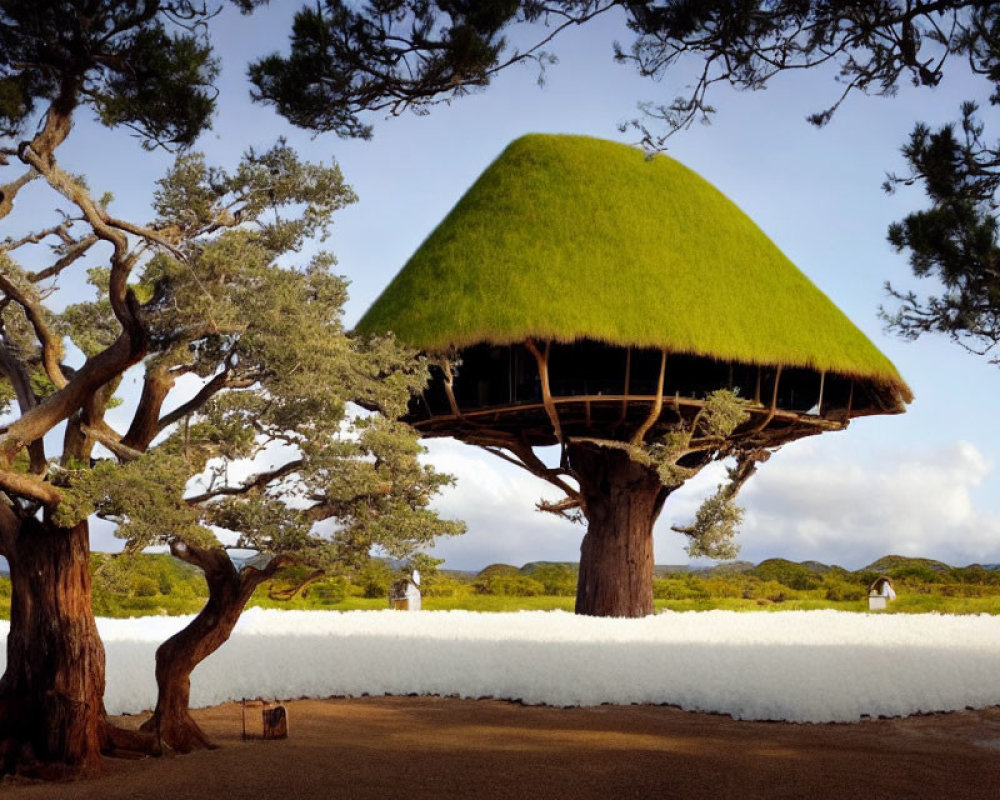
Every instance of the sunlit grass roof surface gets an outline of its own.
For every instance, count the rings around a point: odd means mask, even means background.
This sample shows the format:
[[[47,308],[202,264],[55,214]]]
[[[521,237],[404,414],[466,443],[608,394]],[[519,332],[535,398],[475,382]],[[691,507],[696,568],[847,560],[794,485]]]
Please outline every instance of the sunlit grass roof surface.
[[[400,339],[428,352],[481,343],[509,344],[533,337],[564,342],[588,339],[759,364],[797,366],[832,371],[895,386],[907,400],[911,395],[892,363],[767,237],[737,206],[701,177],[667,156],[648,157],[638,148],[588,137],[561,135],[528,135],[514,141],[486,170],[415,253],[357,325],[361,333],[395,332]]]

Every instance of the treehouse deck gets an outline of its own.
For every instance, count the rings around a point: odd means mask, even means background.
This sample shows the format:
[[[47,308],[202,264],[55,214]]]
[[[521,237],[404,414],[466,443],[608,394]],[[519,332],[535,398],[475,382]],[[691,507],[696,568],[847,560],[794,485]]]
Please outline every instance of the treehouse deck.
[[[484,344],[462,349],[457,365],[447,370],[433,368],[430,386],[411,402],[408,420],[426,436],[515,435],[534,445],[554,444],[562,437],[630,438],[640,426],[647,425],[647,438],[665,433],[677,420],[693,418],[711,392],[727,388],[748,402],[749,419],[743,428],[768,427],[770,438],[791,438],[845,427],[851,417],[903,411],[895,392],[872,381],[800,368],[764,367],[649,349],[619,347],[591,341],[568,344],[526,342],[522,344],[499,346]]]

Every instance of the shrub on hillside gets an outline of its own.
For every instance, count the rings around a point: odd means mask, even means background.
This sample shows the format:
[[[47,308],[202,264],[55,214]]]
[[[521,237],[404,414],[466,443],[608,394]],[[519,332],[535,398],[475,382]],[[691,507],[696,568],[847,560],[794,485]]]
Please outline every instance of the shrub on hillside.
[[[700,579],[702,585],[709,596],[715,598],[738,598],[742,596],[743,590],[743,584],[742,577],[738,575],[734,575],[730,577],[718,576]]]
[[[424,597],[461,597],[466,595],[469,589],[468,583],[446,575],[438,575],[432,581],[424,583],[422,581],[421,590]]]
[[[788,588],[799,591],[807,591],[819,587],[822,582],[822,577],[814,571],[804,565],[782,559],[769,559],[747,572],[747,573],[764,581],[770,581],[779,583]]]
[[[544,595],[546,592],[543,584],[531,578],[516,573],[512,575],[495,574],[484,577],[477,577],[473,585],[476,592],[480,594],[526,597]]]
[[[309,596],[314,598],[322,605],[332,605],[343,601],[348,592],[348,583],[347,579],[341,576],[333,576],[335,577],[326,578],[312,585],[305,590]]]
[[[545,594],[555,596],[574,596],[576,592],[578,576],[576,571],[566,565],[558,564],[541,564],[533,568],[527,576],[543,585]]]
[[[946,577],[943,573],[939,572],[924,564],[918,563],[910,563],[895,568],[889,571],[894,580],[909,583],[942,583]]]
[[[828,583],[824,596],[826,600],[834,602],[847,602],[864,600],[867,595],[867,590],[862,586],[841,581],[837,581]]]
[[[360,587],[365,598],[375,598],[388,597],[391,586],[398,578],[395,572],[383,561],[376,559],[370,559],[357,573],[354,580],[355,585]]]
[[[157,581],[147,575],[138,575],[133,577],[132,583],[131,592],[135,597],[141,597],[145,598],[154,597],[161,593]]]
[[[680,574],[676,576],[657,579],[653,580],[653,594],[655,599],[670,600],[702,599],[707,598],[711,595],[705,585],[704,581],[696,576],[688,574]]]

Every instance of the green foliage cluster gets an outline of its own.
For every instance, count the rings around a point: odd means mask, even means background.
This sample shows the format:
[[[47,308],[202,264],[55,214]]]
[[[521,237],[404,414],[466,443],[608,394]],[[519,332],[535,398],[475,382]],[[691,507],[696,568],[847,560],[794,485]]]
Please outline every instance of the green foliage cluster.
[[[563,597],[575,597],[576,591],[578,572],[576,565],[553,562],[533,562],[522,566],[520,573],[529,577],[543,586],[545,595]]]
[[[461,92],[464,86],[485,85],[506,44],[500,32],[520,10],[520,0],[479,0],[472,2],[439,4],[446,8],[450,25],[440,24],[438,5],[419,0],[385,0],[372,4],[325,0],[325,4],[306,5],[295,15],[292,52],[286,56],[276,53],[250,65],[249,75],[256,87],[254,98],[271,103],[294,124],[347,137],[371,137],[371,126],[360,119],[361,114],[374,108],[403,108],[412,103],[423,105],[426,94]],[[407,29],[416,41],[410,45],[400,27]],[[540,10],[531,13],[535,19],[541,14]]]
[[[529,577],[515,573],[511,575],[494,575],[483,577],[478,577],[474,583],[475,591],[480,594],[525,597],[539,596],[545,594],[545,588],[543,584]]]
[[[0,11],[0,134],[17,138],[31,122],[37,106],[58,97],[65,104],[80,102],[91,106],[105,125],[130,127],[149,142],[177,146],[190,145],[201,131],[208,127],[216,104],[214,82],[219,70],[203,25],[212,13],[187,0],[172,2],[85,3],[78,0],[3,0]],[[86,77],[74,83],[62,77],[71,72]]]

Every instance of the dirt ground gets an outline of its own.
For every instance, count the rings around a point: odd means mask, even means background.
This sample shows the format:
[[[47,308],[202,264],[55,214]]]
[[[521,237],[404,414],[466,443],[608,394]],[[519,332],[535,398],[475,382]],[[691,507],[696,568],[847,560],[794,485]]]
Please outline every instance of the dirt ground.
[[[242,708],[234,703],[195,712],[198,720],[222,747],[189,755],[131,761],[109,760],[103,776],[70,784],[42,785],[12,782],[0,783],[0,798],[15,800],[117,800],[224,800],[228,798],[453,798],[685,798],[1000,798],[1000,708],[833,725],[746,722],[658,706],[607,706],[566,709],[524,706],[509,702],[430,697],[371,697],[288,701],[289,737],[284,740],[242,740]],[[248,730],[261,732],[261,708],[247,711]]]

